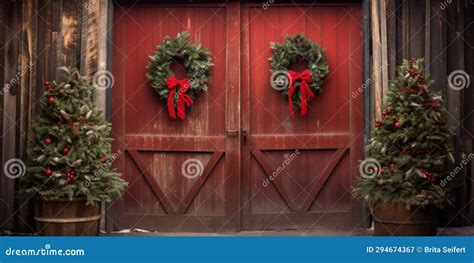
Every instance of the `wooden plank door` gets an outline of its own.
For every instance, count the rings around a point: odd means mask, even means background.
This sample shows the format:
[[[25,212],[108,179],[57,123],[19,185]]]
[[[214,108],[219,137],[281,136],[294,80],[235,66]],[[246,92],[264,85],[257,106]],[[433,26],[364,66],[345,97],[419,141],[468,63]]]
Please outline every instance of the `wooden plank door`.
[[[231,132],[240,129],[238,108],[240,93],[240,27],[240,7],[239,3],[185,4],[167,5],[115,5],[114,10],[113,43],[113,74],[116,82],[113,87],[112,116],[113,126],[114,150],[118,157],[114,164],[130,184],[123,197],[114,206],[113,229],[139,228],[162,231],[193,231],[212,232],[236,230],[240,227],[239,206],[240,186],[240,137]],[[172,120],[168,117],[165,104],[150,86],[146,78],[146,66],[152,53],[165,36],[175,37],[181,31],[189,31],[192,41],[201,43],[211,51],[214,65],[211,72],[212,78],[208,91],[200,94],[190,108],[186,109],[185,121]],[[191,164],[202,172],[184,176],[183,166]],[[185,76],[178,62],[172,65],[179,78]]]
[[[243,178],[242,225],[244,229],[311,229],[323,227],[347,227],[366,226],[362,206],[351,198],[351,186],[358,171],[358,162],[363,156],[363,102],[362,91],[358,91],[362,84],[362,24],[361,6],[357,4],[338,4],[330,5],[308,4],[278,4],[274,3],[264,10],[260,4],[248,4],[243,7],[242,14],[243,39],[242,44],[242,115],[243,127],[247,130],[248,138],[242,149],[243,167]],[[283,41],[285,34],[303,33],[326,49],[330,73],[325,83],[323,94],[310,102],[307,116],[291,118],[286,99],[270,87],[269,59],[271,55],[270,42]]]

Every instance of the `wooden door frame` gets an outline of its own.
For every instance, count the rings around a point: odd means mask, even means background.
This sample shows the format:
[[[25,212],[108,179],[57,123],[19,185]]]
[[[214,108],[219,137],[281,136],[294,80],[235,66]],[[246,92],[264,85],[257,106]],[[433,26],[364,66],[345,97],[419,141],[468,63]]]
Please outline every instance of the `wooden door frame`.
[[[240,202],[234,202],[226,205],[226,210],[240,211],[241,207],[242,190],[241,147],[241,136],[236,136],[230,143],[226,143],[226,150],[231,149],[239,149],[230,157],[236,161],[229,163],[228,156],[230,155],[226,153],[226,163],[235,167],[235,172],[230,177],[231,183],[228,185],[234,185],[231,195]],[[120,1],[106,0],[101,0],[105,7],[104,14],[108,19],[101,20],[100,23],[107,23],[107,35],[99,38],[99,41],[105,49],[106,56],[104,61],[99,61],[99,64],[104,62],[107,70],[112,71],[113,47],[113,11],[114,5],[120,4]],[[347,2],[362,2],[363,26],[364,43],[363,52],[363,80],[365,84],[370,78],[372,69],[371,64],[370,39],[371,35],[370,24],[370,5],[369,0],[358,0],[352,1],[348,0]],[[231,84],[238,88],[234,88],[226,97],[227,103],[238,103],[240,108],[241,104],[241,100],[232,100],[232,96],[241,96],[242,87],[241,86],[241,44],[242,36],[234,44],[240,51],[233,54],[227,51],[227,55],[239,60],[238,67],[231,70],[228,67],[228,74],[232,73],[231,78],[226,79],[227,85]],[[364,124],[365,128],[364,137],[364,143],[368,140],[371,122],[373,118],[372,107],[374,99],[370,87],[364,90],[363,106],[364,110]],[[106,112],[106,119],[110,121],[112,116],[112,90],[107,88],[105,96],[96,103]],[[230,116],[226,116],[226,127],[227,131],[234,130],[241,131],[241,112],[236,112]],[[106,217],[105,228],[107,232],[113,232],[113,208],[110,203],[105,210]],[[232,15],[237,17],[239,22],[234,30],[240,31],[242,21],[241,8],[242,4],[238,2],[231,5],[240,7]],[[241,212],[240,214],[231,217],[231,223],[237,230],[241,230]],[[365,219],[367,218],[365,225],[369,227],[371,222],[370,213],[367,206],[364,206]]]

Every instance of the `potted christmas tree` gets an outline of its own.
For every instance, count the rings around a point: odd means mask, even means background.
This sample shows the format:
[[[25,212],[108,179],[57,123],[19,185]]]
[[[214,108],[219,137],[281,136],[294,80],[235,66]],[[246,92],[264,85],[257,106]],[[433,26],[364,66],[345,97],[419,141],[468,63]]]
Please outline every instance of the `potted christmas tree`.
[[[447,166],[449,161],[454,162],[451,143],[452,132],[447,122],[447,112],[443,105],[441,94],[430,92],[429,87],[433,82],[425,72],[423,59],[405,61],[398,69],[397,78],[391,82],[387,96],[384,102],[383,117],[375,122],[375,128],[371,134],[371,138],[367,146],[369,158],[361,162],[360,173],[354,192],[355,196],[364,199],[370,203],[373,217],[376,235],[436,235],[437,210],[453,204],[453,183],[441,184],[449,175]]]
[[[29,199],[34,197],[34,215],[39,235],[97,235],[99,230],[99,223],[101,215],[101,202],[109,202],[121,195],[127,184],[111,167],[111,163],[120,153],[111,154],[110,124],[103,120],[100,110],[92,103],[91,97],[95,88],[75,69],[61,68],[64,77],[61,83],[45,82],[45,97],[41,103],[41,110],[32,123],[32,133],[28,150],[28,164],[27,173],[21,180],[21,192],[24,197]]]

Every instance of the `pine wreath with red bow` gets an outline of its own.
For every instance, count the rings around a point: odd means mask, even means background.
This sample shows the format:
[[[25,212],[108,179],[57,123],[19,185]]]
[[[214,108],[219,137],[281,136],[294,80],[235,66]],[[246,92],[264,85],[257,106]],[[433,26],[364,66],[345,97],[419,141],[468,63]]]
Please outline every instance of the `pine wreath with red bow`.
[[[150,58],[150,62],[147,67],[148,70],[147,77],[151,85],[162,99],[167,101],[168,116],[173,119],[180,118],[178,119],[185,120],[185,108],[191,106],[196,96],[202,91],[207,91],[208,87],[207,85],[212,65],[210,52],[204,46],[190,42],[188,32],[181,32],[175,38],[165,37],[160,45],[158,45],[154,54]],[[182,61],[187,73],[187,78],[181,79],[177,79],[170,67],[174,59],[178,59]]]
[[[329,72],[329,67],[327,63],[325,52],[317,43],[308,39],[302,34],[297,34],[293,36],[286,36],[284,43],[271,42],[272,56],[270,59],[271,65],[271,76],[270,83],[273,89],[280,91],[288,100],[290,114],[294,117],[295,108],[299,108],[301,117],[307,114],[308,102],[317,95],[321,94],[323,89],[322,86],[325,78]],[[307,64],[307,69],[297,72],[291,69],[292,63],[298,60],[304,60]]]

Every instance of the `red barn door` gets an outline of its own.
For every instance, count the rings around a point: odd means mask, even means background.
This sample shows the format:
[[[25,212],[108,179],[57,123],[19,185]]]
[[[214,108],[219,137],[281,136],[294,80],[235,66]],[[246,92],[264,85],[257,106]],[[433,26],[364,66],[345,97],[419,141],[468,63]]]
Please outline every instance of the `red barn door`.
[[[113,121],[114,149],[124,152],[114,163],[130,184],[123,198],[117,202],[114,211],[114,229],[139,228],[166,231],[198,231],[213,232],[239,228],[239,188],[238,184],[240,173],[239,136],[226,136],[226,131],[239,129],[237,100],[239,96],[239,74],[238,59],[240,50],[239,33],[239,8],[238,4],[196,5],[184,4],[167,6],[159,5],[115,6],[113,36],[113,73],[115,80],[113,91]],[[192,41],[200,43],[211,51],[214,65],[211,73],[212,79],[208,92],[202,92],[186,112],[186,119],[182,121],[169,119],[165,104],[150,86],[146,78],[146,66],[157,45],[161,43],[165,35],[174,37],[181,31],[189,31]],[[177,62],[174,68],[179,78],[185,77]]]
[[[351,199],[350,188],[357,171],[357,161],[363,157],[363,97],[357,91],[362,85],[362,18],[360,5],[348,4],[323,5],[319,4],[271,4],[264,9],[261,3],[247,4],[235,3],[114,6],[113,49],[113,72],[115,83],[112,92],[113,149],[122,153],[114,163],[130,184],[123,198],[114,205],[114,229],[137,228],[164,231],[199,231],[210,232],[245,229],[308,229],[328,226],[353,227],[364,223],[362,209],[359,203]],[[201,43],[211,51],[214,63],[209,90],[200,94],[191,107],[186,110],[186,119],[182,121],[169,120],[165,105],[146,80],[146,66],[150,55],[166,35],[173,36],[182,31],[189,31],[193,41]],[[326,49],[330,71],[322,95],[311,101],[308,113],[305,117],[290,117],[286,99],[271,88],[269,68],[270,42],[283,40],[284,34],[303,33]],[[196,177],[183,176],[182,167],[192,161],[203,172]],[[185,76],[178,63],[173,66],[179,77]],[[266,181],[276,170],[278,174],[272,181]]]
[[[363,159],[363,98],[361,94],[353,97],[350,95],[362,86],[362,18],[360,5],[338,5],[290,4],[272,4],[266,10],[259,4],[246,5],[242,10],[243,40],[242,92],[243,96],[242,117],[243,127],[247,129],[248,137],[247,143],[243,145],[243,186],[242,221],[244,229],[310,229],[327,226],[338,227],[354,227],[365,223],[360,205],[351,198],[351,184],[358,171],[358,160]],[[271,88],[268,58],[271,56],[270,43],[275,41],[282,42],[286,34],[291,35],[301,33],[320,44],[326,51],[330,73],[324,84],[322,95],[311,101],[307,115],[303,117],[297,115],[294,119],[290,116],[286,98]]]

